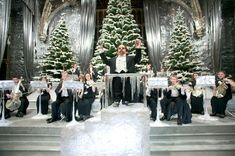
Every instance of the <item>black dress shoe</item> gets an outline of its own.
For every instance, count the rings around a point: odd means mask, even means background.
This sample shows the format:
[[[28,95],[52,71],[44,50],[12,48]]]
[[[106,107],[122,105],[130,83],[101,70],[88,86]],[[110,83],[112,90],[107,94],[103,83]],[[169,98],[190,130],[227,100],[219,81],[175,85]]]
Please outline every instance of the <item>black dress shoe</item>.
[[[48,121],[52,119],[53,118],[50,118],[46,119],[46,121]]]
[[[129,101],[123,101],[122,103],[123,105],[127,105],[127,107],[129,103],[127,102]]]
[[[15,116],[18,117],[23,117],[25,115],[21,112],[17,112]]]
[[[72,118],[66,118],[65,121],[68,122],[72,121]]]
[[[155,121],[156,121],[156,117],[151,117],[150,120]]]
[[[182,125],[182,122],[179,118],[177,121],[177,125]]]
[[[164,116],[159,119],[162,121],[168,119]]]
[[[83,118],[81,117],[75,117],[75,120],[78,121],[83,121]]]
[[[51,118],[50,120],[47,120],[47,123],[51,123],[57,121],[57,120]]]
[[[11,117],[10,113],[9,115],[8,113],[6,116],[5,114],[5,119],[7,119]]]
[[[223,114],[219,114],[217,115],[221,118],[224,118],[226,116]]]
[[[216,113],[211,113],[210,116],[216,116]]]

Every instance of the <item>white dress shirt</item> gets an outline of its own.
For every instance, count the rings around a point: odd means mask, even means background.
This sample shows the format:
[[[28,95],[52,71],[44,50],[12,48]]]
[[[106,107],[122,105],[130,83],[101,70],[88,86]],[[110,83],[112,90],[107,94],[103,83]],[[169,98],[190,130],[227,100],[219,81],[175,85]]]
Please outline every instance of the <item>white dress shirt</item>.
[[[67,88],[66,90],[63,86],[64,86],[62,83],[62,88],[60,89],[62,89],[61,96],[64,97],[68,97],[68,93]]]
[[[122,71],[127,72],[126,61],[126,56],[118,56],[116,60],[116,70],[114,70],[118,73],[120,73]]]

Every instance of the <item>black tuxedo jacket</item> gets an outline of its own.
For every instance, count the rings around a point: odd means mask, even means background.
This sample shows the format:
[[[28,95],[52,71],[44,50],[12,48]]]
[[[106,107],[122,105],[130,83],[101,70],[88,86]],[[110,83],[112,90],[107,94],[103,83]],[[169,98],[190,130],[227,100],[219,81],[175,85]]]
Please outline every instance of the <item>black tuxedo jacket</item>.
[[[93,74],[91,75],[94,82],[95,81],[96,81],[98,77],[98,73],[96,69],[96,68],[93,67],[93,70],[92,68],[93,72],[91,73],[90,68],[87,69],[87,73],[88,73]]]
[[[136,53],[135,56],[126,56],[126,61],[127,73],[134,73],[136,72],[135,65],[136,64],[140,62],[141,58],[141,49],[136,49]],[[110,66],[110,73],[115,73],[116,67],[116,61],[117,57],[114,57],[110,59],[107,59],[106,55],[103,53],[100,54],[101,58],[106,65]]]
[[[70,74],[77,74],[75,75],[80,76],[80,71],[78,67],[77,67],[75,71],[74,72],[72,71],[73,69],[68,72]]]
[[[55,90],[55,92],[57,96],[57,100],[62,100],[63,98],[61,94],[63,92],[59,90],[62,88],[62,81],[61,81]],[[69,99],[72,100],[73,100],[73,94],[71,89],[67,89]]]

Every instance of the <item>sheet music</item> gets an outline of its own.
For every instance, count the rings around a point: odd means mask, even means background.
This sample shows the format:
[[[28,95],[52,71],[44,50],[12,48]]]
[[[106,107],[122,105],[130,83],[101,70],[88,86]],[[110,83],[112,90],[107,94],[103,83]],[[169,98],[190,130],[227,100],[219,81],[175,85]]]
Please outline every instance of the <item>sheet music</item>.
[[[148,78],[148,87],[151,88],[164,88],[168,87],[168,78],[166,77],[151,77],[153,78]]]

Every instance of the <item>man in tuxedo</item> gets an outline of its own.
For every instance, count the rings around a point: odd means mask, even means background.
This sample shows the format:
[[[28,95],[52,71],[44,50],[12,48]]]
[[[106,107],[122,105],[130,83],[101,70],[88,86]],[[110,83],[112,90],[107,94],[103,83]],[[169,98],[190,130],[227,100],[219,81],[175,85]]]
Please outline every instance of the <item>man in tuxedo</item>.
[[[26,111],[28,107],[29,103],[28,98],[27,100],[27,95],[26,95],[28,92],[27,88],[24,87],[21,80],[17,77],[13,77],[12,79],[15,85],[11,92],[9,90],[5,91],[5,104],[7,105],[7,102],[13,103],[8,105],[10,106],[6,106],[5,107],[5,118],[9,118],[10,116],[10,112],[12,112],[18,109],[18,112],[16,113],[16,117],[24,117],[22,116],[26,115]],[[14,101],[20,105],[13,105]],[[19,98],[19,102],[18,100],[15,100]]]
[[[106,55],[103,53],[100,54],[101,58],[106,65],[110,66],[110,73],[134,73],[136,72],[135,65],[136,64],[140,62],[141,58],[141,40],[137,39],[135,44],[136,52],[135,56],[130,56],[126,55],[128,54],[127,48],[126,46],[122,44],[118,46],[117,51],[117,56],[110,59],[107,59]],[[123,86],[121,77],[114,77],[112,82],[113,94],[113,98],[114,102],[113,106],[119,106],[119,103],[122,99],[123,104],[128,105],[128,101],[129,103],[131,100],[131,89],[130,78],[126,78],[125,82],[125,87],[124,89],[125,95],[123,98],[122,89],[123,91]]]
[[[52,104],[52,113],[51,118],[47,119],[47,123],[51,123],[56,121],[59,120],[60,120],[60,113],[62,112],[63,115],[65,115],[65,119],[67,123],[68,122],[72,120],[72,110],[73,94],[71,89],[68,89],[64,88],[64,86],[63,82],[66,80],[68,80],[68,75],[67,71],[63,71],[62,74],[61,81],[55,90],[55,92],[57,96],[56,101],[55,100]],[[61,112],[60,109],[60,105],[61,107]]]
[[[69,70],[69,74],[76,75],[79,77],[80,73],[80,71],[78,65],[75,63],[74,63],[72,68],[70,72]]]

